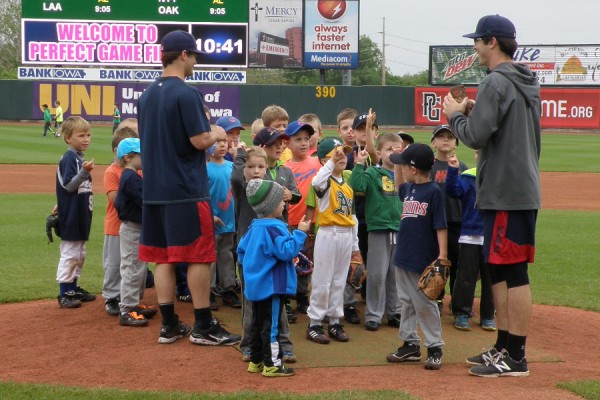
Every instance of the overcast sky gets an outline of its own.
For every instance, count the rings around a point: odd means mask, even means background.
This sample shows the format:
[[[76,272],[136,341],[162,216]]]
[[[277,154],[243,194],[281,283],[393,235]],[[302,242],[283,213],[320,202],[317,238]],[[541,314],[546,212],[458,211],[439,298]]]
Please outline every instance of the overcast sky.
[[[381,49],[382,41],[383,19],[385,15],[386,66],[396,75],[412,74],[428,69],[429,45],[459,45],[472,44],[472,39],[462,38],[463,34],[474,32],[478,19],[484,15],[499,14],[508,18],[516,25],[518,44],[600,44],[600,0],[511,0],[479,1],[467,0],[453,1],[431,0],[360,0],[360,34],[367,34]]]

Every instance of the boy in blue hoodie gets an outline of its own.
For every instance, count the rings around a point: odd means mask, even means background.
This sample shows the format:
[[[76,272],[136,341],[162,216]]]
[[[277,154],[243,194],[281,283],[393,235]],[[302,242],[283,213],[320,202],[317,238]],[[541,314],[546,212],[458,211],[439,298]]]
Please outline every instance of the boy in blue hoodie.
[[[454,154],[448,161],[448,166],[445,189],[448,196],[462,200],[462,223],[459,240],[458,269],[453,290],[452,303],[452,312],[455,317],[455,328],[467,331],[471,330],[469,319],[472,314],[472,310],[474,295],[478,273],[481,277],[480,324],[483,330],[496,331],[496,325],[494,319],[495,311],[491,286],[491,279],[488,267],[483,258],[483,214],[475,205],[476,201],[476,178],[477,168],[471,168],[459,174],[459,162]],[[475,162],[477,162],[477,151],[475,151]]]
[[[303,246],[311,223],[303,218],[298,225],[298,229],[289,234],[287,225],[279,219],[285,207],[283,187],[273,181],[253,178],[248,184],[246,190],[248,202],[256,213],[258,218],[253,220],[247,232],[238,244],[237,252],[239,262],[242,267],[245,282],[244,295],[252,304],[252,326],[250,336],[250,360],[248,372],[259,373],[266,377],[282,377],[294,375],[294,370],[283,365],[282,360],[283,353],[279,341],[279,323],[286,296],[295,295],[296,291],[297,279],[293,260]]]

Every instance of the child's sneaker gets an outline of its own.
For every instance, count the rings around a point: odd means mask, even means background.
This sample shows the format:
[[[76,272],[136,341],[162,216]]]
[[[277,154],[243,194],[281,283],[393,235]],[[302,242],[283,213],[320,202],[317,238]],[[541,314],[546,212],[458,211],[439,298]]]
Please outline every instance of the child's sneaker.
[[[192,303],[192,298],[191,294],[187,294],[183,295],[179,295],[177,296],[177,300],[181,302]]]
[[[291,368],[287,368],[282,365],[278,367],[277,366],[267,367],[265,366],[263,370],[262,371],[262,375],[266,377],[286,377],[294,375],[294,370]]]
[[[184,324],[179,320],[176,326],[167,326],[163,325],[160,332],[158,342],[161,344],[169,344],[174,342],[178,339],[180,339],[190,334],[191,330],[189,326]]]
[[[79,286],[77,286],[74,292],[75,292],[75,298],[76,298],[82,302],[91,302],[96,300],[96,295],[90,293]]]
[[[358,314],[358,312],[355,306],[344,307],[344,319],[351,324],[360,324],[360,318]]]
[[[316,343],[323,344],[329,344],[330,342],[330,338],[326,335],[325,334],[322,326],[318,325],[312,325],[314,326],[309,326],[306,333],[306,338]]]
[[[386,360],[391,363],[397,363],[409,361],[420,361],[421,357],[420,346],[416,345],[405,342],[403,346],[398,348],[396,352],[387,355]]]
[[[72,290],[70,290],[63,294],[64,295],[60,295],[57,297],[58,303],[60,308],[77,308],[81,306],[81,302],[80,300],[76,298],[76,293]]]
[[[241,340],[241,336],[230,333],[222,327],[217,319],[212,319],[209,329],[203,330],[199,329],[195,325],[190,336],[190,341],[195,344],[204,345],[233,345],[238,344]]]
[[[241,308],[242,306],[240,300],[237,295],[234,291],[224,291],[222,295],[222,300],[223,304],[229,306],[233,308]]]
[[[469,331],[472,329],[470,324],[469,321],[469,316],[465,314],[461,314],[456,316],[454,326],[456,329],[464,331]]]
[[[117,299],[107,299],[104,306],[106,313],[111,316],[118,316],[120,313],[119,300]]]
[[[139,305],[135,307],[132,310],[142,315],[145,319],[151,319],[156,315],[158,311],[156,308],[149,306],[141,305]]]
[[[495,320],[491,319],[481,319],[480,324],[480,325],[483,330],[490,331],[496,331],[497,327],[496,326]]]
[[[342,342],[347,342],[349,341],[349,337],[348,335],[343,328],[343,325],[339,324],[334,324],[329,326],[328,329],[328,333],[329,337],[337,341]]]
[[[245,362],[249,362],[251,358],[251,352],[249,348],[244,348],[242,351],[242,361]]]
[[[387,322],[388,326],[396,328],[399,328],[400,326],[401,318],[401,314],[394,314],[390,316],[388,314]]]
[[[125,313],[121,313],[119,317],[119,322],[121,326],[143,327],[148,325],[149,321],[142,315],[134,311],[130,311]]]
[[[428,349],[428,356],[424,366],[425,369],[432,370],[439,370],[441,366],[442,362],[441,363],[443,353],[440,347],[433,347]]]
[[[263,372],[264,367],[264,363],[262,362],[256,364],[250,361],[249,364],[247,371],[251,373],[259,373]]]
[[[282,361],[288,363],[295,363],[297,362],[297,358],[295,354],[291,351],[283,351]]]

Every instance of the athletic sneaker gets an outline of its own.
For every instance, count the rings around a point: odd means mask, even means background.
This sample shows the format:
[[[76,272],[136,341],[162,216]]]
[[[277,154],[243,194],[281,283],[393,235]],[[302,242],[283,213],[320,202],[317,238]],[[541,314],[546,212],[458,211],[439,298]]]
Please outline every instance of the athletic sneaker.
[[[120,313],[119,300],[117,299],[110,299],[106,300],[105,305],[104,307],[107,314],[113,316],[118,316]]]
[[[500,353],[494,347],[485,350],[481,353],[475,356],[470,357],[466,359],[466,363],[470,365],[486,365],[492,363],[495,359]]]
[[[81,302],[78,298],[77,300],[74,290],[71,290],[66,292],[61,296],[60,294],[57,298],[58,302],[60,308],[78,308],[81,306]]]
[[[266,377],[286,377],[294,375],[294,370],[291,368],[287,368],[282,365],[278,367],[277,366],[267,367],[265,366],[263,370],[262,371],[262,375]]]
[[[249,364],[247,371],[251,373],[259,373],[263,372],[264,367],[264,363],[262,362],[256,364],[250,361]]]
[[[334,324],[329,326],[328,329],[328,333],[329,337],[337,341],[342,342],[347,342],[349,341],[349,337],[348,335],[343,328],[343,325],[339,324]]]
[[[441,366],[442,362],[441,363],[443,353],[440,347],[433,347],[428,349],[428,356],[425,362],[424,368],[428,370],[439,370]]]
[[[223,304],[229,306],[233,308],[241,308],[242,306],[240,300],[235,292],[231,291],[224,291],[222,295],[222,300]]]
[[[222,327],[217,319],[213,319],[210,324],[209,328],[205,330],[198,329],[195,325],[190,336],[190,341],[195,344],[204,345],[233,345],[237,344],[242,340],[240,335],[230,333]]]
[[[330,338],[326,335],[325,335],[323,327],[319,325],[312,325],[314,326],[309,326],[306,332],[306,336],[307,340],[313,341],[313,342],[321,344],[330,344]]]
[[[178,339],[180,339],[190,334],[191,330],[189,326],[184,324],[180,321],[178,321],[178,324],[172,327],[163,325],[160,332],[159,336],[158,343],[163,344],[169,344],[174,342]]]
[[[379,328],[380,324],[375,321],[366,321],[365,324],[365,329],[368,331],[377,331]]]
[[[360,318],[357,311],[355,306],[344,307],[344,319],[351,324],[360,324]]]
[[[142,315],[145,319],[151,319],[156,315],[158,311],[156,308],[149,306],[141,305],[141,304],[133,308],[133,311],[137,312],[137,313]]]
[[[511,358],[505,350],[502,350],[494,360],[494,362],[486,365],[479,365],[469,368],[469,373],[472,375],[482,377],[497,377],[504,376],[521,377],[528,376],[529,372],[526,358],[524,358],[520,361],[516,361]]]
[[[149,321],[142,315],[134,311],[130,311],[126,313],[121,313],[119,317],[119,324],[122,326],[143,327],[148,325]]]
[[[470,331],[472,328],[470,322],[469,324],[469,319],[468,315],[464,314],[461,314],[456,316],[454,326],[456,329],[464,331]]]
[[[296,363],[297,361],[296,355],[291,351],[283,351],[282,362],[289,363]]]
[[[188,294],[184,295],[179,295],[177,296],[177,300],[181,302],[192,303],[192,298],[191,294]]]
[[[401,319],[401,314],[395,314],[391,316],[388,315],[388,323],[387,321],[388,326],[392,327],[399,328]]]
[[[492,331],[496,331],[497,327],[496,326],[495,320],[491,319],[481,319],[480,324],[480,325],[483,330]]]
[[[251,352],[249,348],[243,348],[242,353],[242,358],[241,358],[243,362],[249,362],[251,358]]]
[[[390,353],[386,356],[386,360],[391,363],[397,363],[409,361],[421,361],[421,355],[420,348],[418,345],[412,344],[405,342],[403,346],[398,348],[396,352]]]
[[[90,293],[79,286],[77,286],[74,292],[75,292],[75,298],[81,301],[82,302],[88,302],[95,301],[97,297],[96,296],[96,295]]]

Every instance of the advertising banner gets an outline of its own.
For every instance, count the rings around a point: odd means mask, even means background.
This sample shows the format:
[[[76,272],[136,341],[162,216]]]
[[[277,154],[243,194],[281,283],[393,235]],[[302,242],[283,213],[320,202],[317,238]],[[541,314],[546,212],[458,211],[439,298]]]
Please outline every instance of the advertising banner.
[[[304,0],[304,68],[331,69],[358,69],[359,43],[359,0],[339,0],[335,1],[325,0]]]
[[[593,86],[600,85],[600,45],[522,45],[517,48],[513,60],[526,65],[535,72],[541,85],[556,86]],[[478,57],[472,46],[430,46],[430,84],[435,85],[478,84],[486,75],[486,68],[479,64]]]
[[[152,82],[158,78],[163,72],[157,69],[122,69],[100,68],[66,68],[44,67],[18,67],[18,78],[25,80],[56,80],[106,82],[125,81]],[[214,83],[223,84],[227,83],[242,84],[246,83],[246,71],[207,71],[195,70],[192,76],[185,79],[191,83]]]
[[[65,116],[78,115],[90,121],[112,121],[112,112],[115,103],[119,105],[123,118],[137,118],[137,105],[139,97],[150,83],[122,82],[110,83],[39,82],[35,81],[33,85],[33,95],[32,114],[34,119],[43,119],[43,113],[41,109],[41,104],[54,104],[55,100],[60,100]],[[240,111],[239,102],[239,86],[192,85],[203,94],[204,101],[211,111],[211,122],[215,122],[220,116],[238,116]]]
[[[248,40],[249,46],[249,67],[284,68],[293,67],[298,68],[302,66],[303,33],[302,27],[303,23],[303,0],[249,0],[249,22],[248,26],[249,36]]]
[[[600,89],[550,88],[541,88],[542,105],[541,110],[541,122],[542,128],[596,129],[600,129]],[[427,126],[448,123],[442,112],[442,100],[449,92],[450,87],[415,87],[415,124]],[[471,99],[476,99],[476,87],[467,88],[467,96]]]

